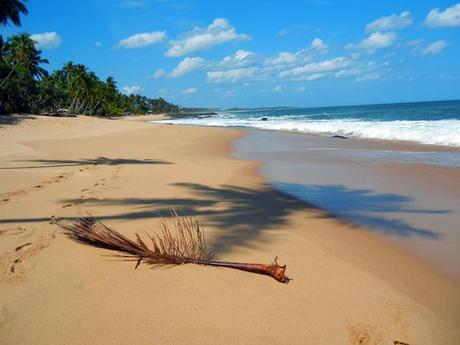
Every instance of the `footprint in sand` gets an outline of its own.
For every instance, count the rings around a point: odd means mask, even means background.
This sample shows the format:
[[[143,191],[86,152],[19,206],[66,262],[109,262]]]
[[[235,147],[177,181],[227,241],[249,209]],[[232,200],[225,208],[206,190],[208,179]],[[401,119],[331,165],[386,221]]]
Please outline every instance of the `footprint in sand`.
[[[10,202],[12,198],[27,195],[28,193],[38,189],[42,189],[45,185],[57,183],[61,182],[70,177],[71,174],[65,173],[58,175],[46,180],[41,181],[40,183],[32,187],[16,191],[0,194],[0,204],[4,204]]]
[[[25,274],[30,268],[30,264],[28,264],[28,260],[50,245],[55,236],[54,234],[45,237],[33,242],[24,243],[16,247],[13,251],[5,253],[0,256],[0,282],[4,282],[14,284],[25,280]]]
[[[112,170],[112,174],[110,177],[106,178],[101,178],[90,187],[88,188],[84,188],[80,190],[81,194],[80,195],[80,201],[76,203],[76,204],[80,204],[84,203],[86,198],[90,195],[94,193],[97,189],[91,187],[97,187],[108,186],[114,181],[118,178],[121,170],[121,167],[117,166],[116,168]],[[69,206],[74,206],[75,204],[66,204],[68,205],[63,205],[62,208],[71,207]],[[85,169],[80,169],[81,172]]]
[[[347,327],[349,334],[350,343],[353,345],[377,345],[382,344],[382,338],[381,334],[376,331],[372,326],[365,324],[358,324],[356,325],[352,325]]]
[[[26,190],[19,190],[17,191],[9,192],[1,194],[0,193],[0,198],[2,202],[3,203],[7,203],[12,200],[11,199],[11,198],[24,195],[27,193]]]
[[[26,229],[21,227],[16,227],[14,228],[0,229],[0,235],[17,235],[22,233],[26,231]]]

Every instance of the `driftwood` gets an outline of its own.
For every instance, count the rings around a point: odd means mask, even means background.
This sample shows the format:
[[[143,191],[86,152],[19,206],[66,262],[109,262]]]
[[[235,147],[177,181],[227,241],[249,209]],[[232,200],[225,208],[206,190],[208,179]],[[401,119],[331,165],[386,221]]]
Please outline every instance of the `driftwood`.
[[[173,211],[175,223],[174,231],[170,230],[166,223],[160,222],[161,234],[147,234],[150,245],[147,245],[140,235],[136,233],[136,242],[120,233],[106,226],[91,216],[78,218],[69,224],[57,219],[52,220],[73,239],[83,243],[125,253],[117,256],[127,260],[137,261],[136,268],[142,262],[155,266],[193,264],[231,268],[270,276],[282,283],[286,283],[290,280],[284,275],[287,265],[281,266],[277,264],[277,257],[272,264],[258,264],[214,261],[214,252],[207,249],[203,230],[198,223],[189,218],[180,217]]]

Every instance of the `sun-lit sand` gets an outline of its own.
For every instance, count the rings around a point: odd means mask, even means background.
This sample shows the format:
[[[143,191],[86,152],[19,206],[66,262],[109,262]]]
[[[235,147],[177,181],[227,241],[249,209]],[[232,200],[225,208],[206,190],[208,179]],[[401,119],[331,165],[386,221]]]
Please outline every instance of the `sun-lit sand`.
[[[394,246],[306,204],[272,189],[258,173],[259,163],[229,157],[231,142],[244,134],[238,130],[149,124],[142,121],[156,117],[107,120],[86,117],[58,118],[32,116],[17,119],[17,123],[0,125],[0,344],[338,344],[440,344],[458,344],[460,340],[460,297],[458,285],[430,269],[427,265]],[[277,255],[281,264],[287,264],[287,275],[293,279],[287,286],[267,277],[234,270],[193,266],[153,269],[147,266],[118,260],[109,251],[76,243],[65,236],[49,220],[53,216],[69,219],[89,213],[130,237],[136,232],[155,231],[159,216],[168,217],[173,206],[182,215],[194,217],[205,226],[209,244],[215,246],[218,260],[268,263]]]

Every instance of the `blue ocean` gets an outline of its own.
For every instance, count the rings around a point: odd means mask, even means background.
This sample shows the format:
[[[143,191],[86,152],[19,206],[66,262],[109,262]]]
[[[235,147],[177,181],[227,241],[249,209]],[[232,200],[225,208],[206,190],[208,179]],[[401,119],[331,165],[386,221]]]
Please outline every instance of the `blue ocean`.
[[[217,115],[208,117],[184,118],[165,121],[171,123],[210,126],[237,127],[250,127],[264,129],[310,133],[329,136],[334,135],[371,139],[408,141],[425,144],[460,147],[460,100],[450,101],[422,102],[331,107],[309,108],[293,108],[287,107],[240,109],[221,109],[216,111]]]

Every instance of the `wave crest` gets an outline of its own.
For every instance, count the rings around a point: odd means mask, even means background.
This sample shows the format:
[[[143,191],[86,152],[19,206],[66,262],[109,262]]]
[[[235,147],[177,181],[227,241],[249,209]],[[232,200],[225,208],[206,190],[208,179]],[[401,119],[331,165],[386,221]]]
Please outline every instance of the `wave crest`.
[[[226,127],[249,127],[263,129],[289,131],[327,135],[341,135],[350,137],[383,140],[387,140],[410,141],[425,144],[449,146],[460,146],[460,120],[409,121],[405,120],[397,121],[364,121],[355,119],[327,120],[305,120],[284,118],[269,118],[268,121],[261,121],[255,118],[245,119],[224,116],[220,115],[212,118],[198,119],[188,118],[173,120],[157,121],[179,124]]]

